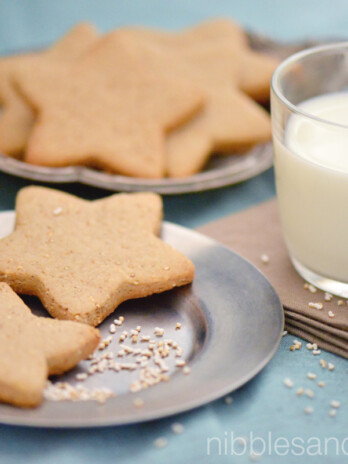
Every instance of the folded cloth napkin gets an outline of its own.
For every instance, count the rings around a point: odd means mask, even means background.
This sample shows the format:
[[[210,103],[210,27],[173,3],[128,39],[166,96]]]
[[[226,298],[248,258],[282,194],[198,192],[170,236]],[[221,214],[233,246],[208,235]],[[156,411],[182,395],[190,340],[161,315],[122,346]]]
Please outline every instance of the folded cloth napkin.
[[[307,284],[297,273],[291,263],[283,238],[278,213],[276,200],[272,200],[233,215],[211,223],[199,228],[199,231],[226,245],[251,262],[268,278],[278,293],[284,307],[286,324],[285,328],[290,333],[316,344],[322,348],[344,357],[348,359],[348,301],[331,296]],[[320,304],[313,308],[313,303],[322,303],[322,310]]]

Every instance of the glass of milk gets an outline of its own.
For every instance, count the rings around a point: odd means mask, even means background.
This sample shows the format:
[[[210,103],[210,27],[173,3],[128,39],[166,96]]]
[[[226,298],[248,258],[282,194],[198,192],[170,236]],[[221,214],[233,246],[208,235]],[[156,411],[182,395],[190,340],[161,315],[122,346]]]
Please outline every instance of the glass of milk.
[[[348,42],[312,48],[294,55],[283,62],[275,72],[272,81],[271,104],[277,196],[284,237],[293,266],[305,280],[326,291],[344,297],[348,297]]]

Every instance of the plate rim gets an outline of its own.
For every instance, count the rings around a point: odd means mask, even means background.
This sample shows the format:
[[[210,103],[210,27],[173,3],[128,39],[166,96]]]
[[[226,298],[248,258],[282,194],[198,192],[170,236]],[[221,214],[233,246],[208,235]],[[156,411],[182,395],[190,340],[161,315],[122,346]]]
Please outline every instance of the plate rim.
[[[4,425],[19,426],[23,426],[32,428],[55,429],[74,429],[101,428],[114,426],[133,425],[160,419],[174,415],[181,414],[193,410],[217,400],[243,386],[261,372],[274,356],[278,349],[282,338],[284,323],[284,314],[283,307],[278,294],[266,276],[252,263],[230,248],[207,236],[195,230],[167,221],[163,221],[162,226],[173,230],[177,230],[194,235],[234,255],[248,264],[254,272],[258,274],[274,295],[280,318],[280,328],[278,336],[272,348],[264,358],[252,369],[241,378],[221,388],[194,400],[190,400],[182,406],[172,406],[166,407],[154,413],[150,411],[136,418],[132,417],[126,417],[120,421],[114,418],[94,419],[90,419],[86,420],[81,424],[78,419],[73,418],[73,422],[66,422],[62,421],[58,423],[50,424],[47,418],[39,418],[35,419],[35,423],[24,416],[15,417],[8,415],[3,417],[0,410],[0,424]],[[13,210],[4,210],[0,212],[0,217],[4,215],[13,216],[16,212]],[[1,402],[0,404],[6,406],[11,406]],[[21,411],[25,413],[26,409]]]

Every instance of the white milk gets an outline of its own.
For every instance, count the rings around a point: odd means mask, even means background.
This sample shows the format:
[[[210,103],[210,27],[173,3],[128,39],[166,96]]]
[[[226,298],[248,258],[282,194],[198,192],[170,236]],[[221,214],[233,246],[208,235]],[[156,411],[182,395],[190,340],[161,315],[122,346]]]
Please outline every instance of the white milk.
[[[304,102],[298,106],[302,111],[322,119],[347,126],[339,127],[299,116],[292,116],[288,122],[285,134],[285,146],[274,139],[277,193],[284,235],[291,256],[310,270],[320,275],[344,282],[348,282],[348,92],[324,95]]]

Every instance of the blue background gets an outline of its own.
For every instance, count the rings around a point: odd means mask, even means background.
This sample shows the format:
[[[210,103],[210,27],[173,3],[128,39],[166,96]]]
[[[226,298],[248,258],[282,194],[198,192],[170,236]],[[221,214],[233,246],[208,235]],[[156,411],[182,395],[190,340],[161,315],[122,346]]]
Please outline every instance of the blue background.
[[[248,452],[243,456],[218,455],[216,446],[211,446],[211,455],[207,456],[207,437],[217,437],[222,440],[232,432],[237,436],[249,436],[250,432],[264,439],[271,433],[273,441],[278,437],[307,439],[312,436],[320,438],[323,452],[324,438],[335,437],[342,441],[348,435],[347,402],[347,374],[348,362],[333,355],[323,352],[321,357],[336,365],[333,372],[321,369],[318,358],[305,349],[294,352],[288,351],[294,337],[286,336],[274,358],[264,371],[243,388],[232,394],[234,401],[228,405],[220,400],[194,411],[176,417],[139,425],[103,429],[50,431],[17,427],[0,426],[0,463],[54,464],[105,463],[195,463],[238,463],[251,462]],[[248,28],[283,41],[331,37],[346,38],[348,33],[348,2],[344,0],[109,0],[29,0],[0,0],[0,53],[33,48],[47,44],[63,33],[77,21],[86,20],[92,21],[103,31],[125,24],[141,24],[173,29],[186,26],[212,16],[229,16],[238,20]],[[189,227],[194,227],[268,199],[274,195],[274,182],[272,170],[241,185],[205,193],[165,198],[166,218]],[[335,456],[335,447],[331,445],[329,456],[290,456],[264,455],[257,461],[263,463],[347,463],[347,456]],[[0,209],[13,208],[16,191],[28,182],[0,173]],[[315,390],[315,398],[297,397],[294,389],[287,389],[283,384],[284,377],[290,377],[296,385]],[[100,190],[78,186],[64,186],[66,190],[92,199],[106,194]],[[305,377],[308,371],[318,373],[318,377],[327,383],[322,390]],[[331,399],[341,400],[342,405],[335,418],[329,417]],[[174,435],[169,427],[176,420],[186,426],[183,435]],[[168,438],[168,446],[161,450],[154,448],[153,441],[160,436]],[[305,415],[303,409],[310,404],[315,409],[312,415]],[[348,454],[348,438],[345,449]]]

